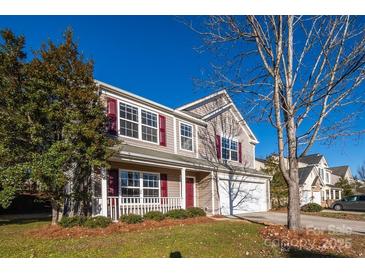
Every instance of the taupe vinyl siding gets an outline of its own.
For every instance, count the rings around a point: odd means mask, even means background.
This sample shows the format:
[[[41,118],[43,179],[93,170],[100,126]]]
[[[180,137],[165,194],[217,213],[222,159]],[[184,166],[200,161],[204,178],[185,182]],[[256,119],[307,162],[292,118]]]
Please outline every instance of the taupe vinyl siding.
[[[173,116],[166,114],[155,109],[153,109],[149,107],[150,108],[146,108],[146,110],[151,110],[158,114],[158,115],[162,115],[166,117],[166,146],[162,146],[157,143],[153,143],[144,141],[139,139],[135,139],[119,135],[120,140],[121,139],[127,144],[133,145],[145,148],[158,150],[161,151],[170,153],[174,153],[174,135]],[[113,97],[102,94],[101,97],[102,101],[106,108],[106,98],[109,97],[113,98]],[[131,104],[129,101],[125,101],[125,103],[133,105],[133,101]],[[120,123],[119,118],[119,112],[118,115],[118,128]],[[119,102],[123,101],[116,98],[113,99],[115,99]],[[143,106],[141,107],[137,105],[135,106],[142,108],[143,110]],[[159,135],[159,131],[158,129],[158,133]]]
[[[242,128],[235,120],[235,118],[232,113],[228,109],[226,111],[214,118],[210,120],[207,129],[201,128],[199,136],[203,138],[199,138],[199,154],[201,158],[209,159],[214,161],[217,159],[214,157],[208,158],[210,153],[216,153],[215,148],[215,132],[221,136],[227,134],[229,131],[242,145],[242,165],[237,161],[229,161],[230,164],[254,168],[254,153],[255,145],[250,142],[249,138]],[[229,124],[231,128],[227,129],[227,124]]]

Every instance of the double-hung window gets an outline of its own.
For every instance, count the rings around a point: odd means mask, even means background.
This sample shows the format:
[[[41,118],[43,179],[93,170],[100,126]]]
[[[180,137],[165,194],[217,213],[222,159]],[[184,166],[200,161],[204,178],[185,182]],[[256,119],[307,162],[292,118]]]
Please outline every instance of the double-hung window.
[[[158,133],[157,126],[157,115],[154,113],[145,110],[141,110],[142,124],[142,140],[157,143],[157,131]]]
[[[192,127],[193,126],[182,123],[180,125],[180,137],[181,135],[180,141],[181,149],[192,151],[193,150],[192,131]]]
[[[121,135],[135,138],[139,139],[138,125],[139,121],[138,110],[136,107],[123,103],[120,103],[120,133]]]
[[[228,138],[222,137],[222,157],[225,161],[226,160],[238,161],[238,142],[230,139]]]
[[[146,197],[158,197],[159,195],[159,176],[156,174],[143,173],[143,196]]]
[[[158,174],[141,172],[129,171],[122,170],[120,173],[120,181],[121,197],[133,197],[137,198],[148,197],[146,198],[153,197],[159,197],[160,191],[160,182],[159,184],[160,179]]]
[[[121,193],[122,197],[140,197],[140,173],[138,172],[126,171],[122,171],[121,174]]]

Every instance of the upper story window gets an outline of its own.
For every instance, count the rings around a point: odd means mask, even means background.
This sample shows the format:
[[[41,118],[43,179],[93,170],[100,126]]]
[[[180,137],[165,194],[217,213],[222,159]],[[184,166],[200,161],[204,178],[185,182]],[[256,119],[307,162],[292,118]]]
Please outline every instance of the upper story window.
[[[228,160],[237,161],[238,159],[238,142],[224,137],[222,137],[222,157],[224,160]]]
[[[120,134],[126,136],[137,138],[139,137],[138,123],[139,121],[138,109],[137,108],[130,105],[124,103],[120,103]]]
[[[157,130],[158,132],[157,125],[157,115],[151,112],[144,110],[141,111],[142,121],[142,140],[144,140],[152,142],[157,143]]]
[[[193,126],[182,123],[180,125],[180,143],[181,149],[192,151],[193,150],[192,133],[192,127]]]
[[[141,139],[149,142],[158,143],[158,118],[157,114],[122,102],[121,101],[119,105],[120,123],[120,134],[124,136],[131,137],[137,139]]]

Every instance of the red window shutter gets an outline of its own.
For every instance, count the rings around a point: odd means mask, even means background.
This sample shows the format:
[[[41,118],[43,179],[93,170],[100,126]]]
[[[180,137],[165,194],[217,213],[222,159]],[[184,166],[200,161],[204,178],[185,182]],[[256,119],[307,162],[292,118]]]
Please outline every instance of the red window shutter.
[[[117,135],[117,102],[115,99],[109,98],[107,100],[107,110],[108,124],[107,129],[109,134]]]
[[[162,146],[166,146],[166,117],[161,115],[159,115],[159,129],[160,145]]]
[[[220,135],[216,135],[216,151],[218,160],[221,159],[221,139]]]
[[[167,197],[168,197],[168,189],[167,178],[167,174],[160,174],[160,180],[161,196],[162,198]]]
[[[112,169],[108,171],[108,196],[118,196],[118,189],[119,191],[118,182],[118,170],[114,169]]]
[[[239,154],[239,156],[238,154],[239,158],[239,163],[242,163],[242,144],[243,143],[239,142],[239,147],[238,145],[239,152],[238,150]]]

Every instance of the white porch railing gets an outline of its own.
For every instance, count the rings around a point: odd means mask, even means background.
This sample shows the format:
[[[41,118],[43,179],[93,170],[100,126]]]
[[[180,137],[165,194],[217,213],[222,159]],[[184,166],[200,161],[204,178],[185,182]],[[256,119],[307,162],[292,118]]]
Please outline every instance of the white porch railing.
[[[181,203],[182,199],[179,197],[154,197],[149,198],[129,197],[108,196],[108,206],[107,213],[108,211],[108,216],[114,220],[118,220],[121,215],[137,214],[142,216],[148,212],[153,211],[159,211],[165,213],[168,211],[181,208]]]

